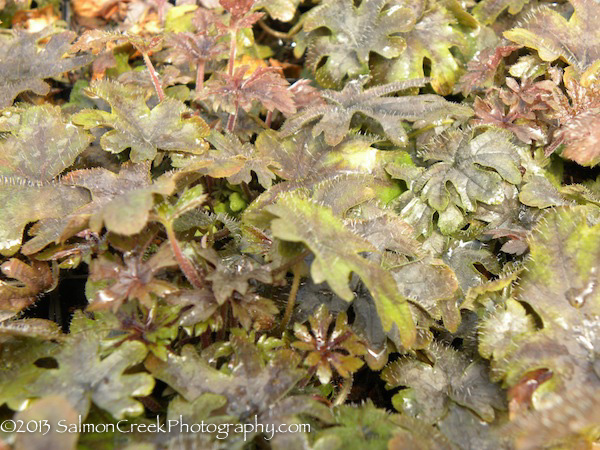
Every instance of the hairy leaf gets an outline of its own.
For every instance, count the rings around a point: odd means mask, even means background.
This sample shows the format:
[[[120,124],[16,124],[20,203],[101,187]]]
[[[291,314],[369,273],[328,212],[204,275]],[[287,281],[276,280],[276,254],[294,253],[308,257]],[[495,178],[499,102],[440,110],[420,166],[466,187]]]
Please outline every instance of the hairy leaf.
[[[383,129],[383,133],[395,144],[402,145],[406,143],[407,137],[401,123],[405,121],[416,121],[422,119],[426,121],[435,121],[442,117],[455,116],[464,116],[468,117],[471,113],[469,108],[454,104],[437,95],[427,94],[415,96],[387,97],[392,93],[423,85],[426,80],[420,79],[382,85],[363,90],[362,85],[365,80],[353,80],[347,83],[341,92],[329,90],[321,92],[328,105],[310,107],[289,118],[284,124],[280,131],[283,137],[290,136],[305,125],[319,118],[321,119],[311,128],[314,138],[324,132],[326,144],[335,145],[340,143],[349,130],[352,118],[355,114],[360,113],[377,121]]]
[[[50,86],[43,80],[83,66],[91,62],[93,58],[87,55],[67,58],[63,57],[76,35],[74,32],[68,31],[57,33],[48,28],[36,33],[30,33],[23,31],[0,35],[0,108],[10,106],[17,95],[24,91],[32,91],[36,94],[44,96],[50,92]],[[40,49],[38,43],[47,38],[45,45]]]
[[[150,177],[150,163],[133,164],[129,162],[122,165],[118,175],[104,168],[84,169],[71,172],[61,179],[66,185],[82,187],[91,193],[92,201],[63,217],[41,220],[30,230],[34,237],[23,246],[23,253],[30,254],[37,252],[52,242],[57,243],[64,241],[87,227],[98,234],[104,226],[111,231],[125,235],[131,235],[141,232],[149,220],[150,210],[154,207],[154,194],[169,195],[175,190],[174,179],[167,173],[153,182]]]
[[[208,135],[208,127],[203,120],[196,116],[184,118],[184,114],[192,114],[191,110],[183,103],[170,97],[166,98],[151,110],[146,104],[144,90],[110,81],[100,81],[92,84],[88,91],[90,96],[98,97],[106,101],[111,107],[111,113],[100,110],[83,110],[72,117],[74,122],[88,129],[104,126],[114,129],[102,135],[101,144],[103,149],[112,153],[119,153],[131,147],[130,159],[135,163],[155,159],[158,150],[174,151],[194,153],[202,153],[207,148],[203,138]]]
[[[433,162],[425,170],[407,172],[405,165],[391,164],[387,169],[392,176],[404,179],[411,184],[411,190],[438,212],[446,214],[451,213],[451,216],[439,216],[441,221],[449,217],[449,223],[461,224],[462,216],[456,207],[466,211],[474,211],[479,201],[488,204],[500,204],[506,195],[501,183],[502,179],[516,185],[521,182],[521,174],[519,168],[520,160],[517,150],[511,140],[511,134],[500,130],[490,130],[472,138],[472,130],[451,130],[435,140],[422,152],[423,160]],[[453,229],[451,225],[445,225],[445,229]]]
[[[369,71],[369,55],[376,52],[386,58],[399,56],[406,46],[404,39],[396,34],[401,31],[407,31],[412,25],[415,19],[410,9],[400,6],[389,0],[361,0],[359,5],[349,0],[327,0],[307,13],[303,25],[304,31],[310,33],[311,42],[307,57],[309,65],[315,73],[320,84],[329,87],[339,86],[345,77],[354,78]],[[319,33],[324,27],[328,33]],[[325,63],[320,65],[325,58]]]
[[[453,447],[442,434],[433,427],[404,415],[396,414],[391,414],[383,408],[376,408],[370,399],[359,405],[343,405],[335,409],[336,419],[335,425],[320,432],[317,436],[315,447],[336,450],[359,448],[412,448],[417,449],[434,448],[442,450],[448,450]]]
[[[600,379],[598,375],[596,351],[599,345],[600,265],[599,233],[600,229],[598,210],[583,206],[575,207],[559,207],[548,212],[534,232],[530,241],[531,255],[516,285],[517,301],[528,303],[541,321],[541,328],[533,328],[522,308],[509,307],[498,310],[485,320],[481,332],[484,353],[489,354],[492,349],[486,343],[495,343],[491,354],[496,375],[503,378],[510,387],[516,385],[522,377],[532,370],[547,369],[551,372],[551,380],[543,384],[544,389],[534,392],[532,402],[536,417],[543,418],[546,427],[553,423],[556,428],[555,438],[561,438],[576,433],[582,433],[592,424],[590,416],[584,413],[597,406],[597,398],[590,404],[570,405],[569,398],[584,385],[593,390],[600,388]],[[582,421],[571,427],[561,427],[564,419],[559,411],[578,411],[581,407]],[[494,327],[500,320],[504,323],[513,322],[522,325]],[[528,416],[517,417],[517,423],[523,426],[527,424]]]
[[[396,395],[395,404],[403,411],[429,423],[434,424],[445,415],[450,401],[471,409],[483,419],[489,422],[493,421],[495,415],[494,408],[500,409],[504,406],[501,392],[498,386],[490,382],[485,373],[485,366],[479,361],[470,361],[451,348],[438,344],[432,344],[426,352],[431,362],[425,362],[412,358],[402,358],[388,365],[382,373],[382,378],[387,384],[387,389],[402,386],[407,387]]]
[[[432,86],[437,93],[444,95],[450,94],[459,74],[459,61],[455,57],[451,50],[457,48],[462,49],[466,48],[466,40],[463,32],[456,27],[457,21],[453,14],[440,1],[421,0],[413,2],[410,15],[414,17],[414,26],[399,35],[406,41],[406,49],[396,58],[378,61],[374,69],[374,77],[390,82],[419,78],[424,76],[425,59],[429,60],[431,69],[430,75]]]
[[[146,373],[122,373],[145,359],[147,351],[144,345],[138,342],[125,342],[102,360],[100,353],[100,344],[97,333],[87,330],[73,336],[54,357],[60,366],[56,369],[46,369],[30,387],[30,392],[35,396],[56,394],[65,396],[78,413],[85,417],[89,410],[92,401],[97,405],[119,418],[138,415],[143,411],[142,405],[131,397],[148,395],[154,387],[154,379]],[[74,317],[74,322],[82,322],[82,315]],[[71,325],[77,327],[77,323]]]
[[[74,215],[89,215],[89,227],[94,231],[99,232],[103,224],[110,230],[123,235],[132,235],[142,231],[148,220],[150,211],[154,204],[154,194],[169,195],[175,190],[175,183],[170,174],[166,174],[152,182],[150,175],[150,163],[141,163],[137,164],[127,163],[122,165],[119,175],[102,168],[73,171],[63,178],[65,183],[86,188],[91,192],[93,202],[74,212]]]
[[[544,149],[547,155],[551,153],[561,145],[565,146],[562,156],[586,166],[592,166],[600,163],[600,155],[597,144],[600,138],[597,126],[600,122],[600,86],[597,82],[593,82],[586,86],[582,82],[570,77],[565,77],[566,95],[559,91],[553,92],[557,103],[552,105],[554,109],[552,116],[558,119],[559,127],[554,133],[552,142]]]
[[[482,23],[486,25],[492,24],[503,11],[507,10],[510,14],[514,15],[520,12],[525,5],[530,1],[528,0],[482,0],[477,4],[473,10],[473,15]]]
[[[300,181],[312,178],[324,178],[327,174],[352,172],[378,175],[382,175],[381,167],[385,160],[386,153],[371,147],[376,138],[350,134],[333,147],[326,144],[322,136],[313,137],[309,128],[305,128],[287,138],[281,139],[274,131],[265,131],[258,136],[255,144],[258,154],[265,155],[265,159],[272,161],[272,170],[278,177],[288,181]]]
[[[257,153],[263,161],[269,161],[269,169],[284,181],[273,186],[256,199],[244,212],[244,221],[260,226],[264,221],[264,207],[275,202],[280,195],[300,188],[307,189],[312,194],[312,198],[331,207],[336,215],[343,216],[350,208],[374,198],[380,193],[395,187],[388,180],[383,168],[387,162],[393,160],[395,153],[378,150],[371,146],[377,141],[373,137],[350,134],[332,148],[326,144],[323,136],[314,137],[307,127],[289,137],[282,140],[274,131],[265,131],[258,136],[255,145]]]
[[[600,31],[597,26],[600,16],[600,4],[594,0],[569,0],[575,9],[575,11],[568,21],[558,12],[553,10],[549,7],[541,7],[530,14],[522,25],[505,32],[504,36],[509,39],[520,44],[537,50],[541,59],[551,61],[562,58],[581,72],[585,71],[600,58]]]
[[[219,0],[220,5],[227,11],[230,13],[230,17],[229,24],[227,25],[218,22],[216,23],[218,27],[229,30],[237,30],[249,27],[261,18],[265,13],[252,13],[250,12],[255,5],[256,0]]]
[[[53,179],[73,163],[75,159],[89,144],[90,138],[87,134],[64,119],[58,107],[46,105],[17,110],[20,120],[19,127],[14,129],[5,139],[0,140],[0,202],[3,206],[3,212],[0,216],[0,254],[11,255],[20,248],[24,228],[28,223],[47,218],[58,218],[69,213],[89,200],[89,195],[85,190],[67,186]]]
[[[275,177],[271,166],[276,163],[267,155],[258,151],[251,143],[242,143],[236,135],[228,133],[221,134],[213,130],[207,139],[214,148],[202,155],[174,156],[173,163],[176,167],[182,167],[184,171],[198,171],[214,178],[226,178],[231,184],[240,184],[244,182],[248,184],[252,181],[252,171],[256,174],[261,185],[266,188],[270,187]]]
[[[90,299],[88,310],[110,309],[115,310],[127,299],[137,299],[148,308],[152,308],[156,302],[153,296],[162,297],[178,290],[175,285],[167,281],[156,278],[160,271],[169,267],[178,266],[168,245],[164,245],[146,261],[142,261],[141,255],[128,252],[124,257],[122,262],[118,257],[101,256],[90,263],[89,281],[93,283],[101,282],[110,284],[106,287],[96,291],[94,297]]]
[[[512,53],[521,47],[515,45],[501,45],[499,46],[486,48],[479,52],[467,65],[467,71],[460,79],[455,90],[460,90],[465,97],[476,88],[486,88],[492,85],[495,76],[504,58]]]
[[[328,331],[333,319],[325,305],[321,305],[309,319],[311,331],[305,326],[298,323],[294,324],[294,334],[300,340],[291,344],[294,347],[308,352],[303,363],[313,369],[322,384],[328,384],[331,380],[333,368],[344,378],[349,378],[365,363],[358,357],[367,354],[367,348],[354,333],[347,323],[347,317],[345,312],[338,313],[333,330],[329,336]]]
[[[239,107],[246,111],[250,110],[254,101],[260,102],[267,110],[272,111],[276,109],[286,114],[293,114],[296,110],[291,91],[288,89],[289,84],[274,67],[260,67],[247,76],[248,66],[242,66],[235,69],[233,75],[217,72],[214,77],[207,84],[208,93],[214,96],[215,109],[222,108],[227,112],[236,114]]]
[[[0,265],[0,269],[4,275],[20,282],[19,284],[2,281],[0,281],[0,310],[17,312],[27,307],[36,301],[38,295],[47,291],[53,287],[55,283],[55,277],[47,263],[33,260],[30,265],[16,258],[12,258]]]
[[[200,32],[195,34],[190,32],[181,32],[168,35],[167,41],[172,47],[172,55],[174,63],[182,62],[182,60],[191,62],[195,64],[200,64],[211,60],[221,58],[226,50],[226,46],[218,40],[219,36],[212,36],[205,32]]]
[[[285,423],[286,419],[293,420],[293,416],[301,412],[328,417],[326,413],[319,407],[316,401],[304,396],[285,396],[301,379],[303,372],[297,368],[300,358],[293,352],[287,349],[277,350],[267,363],[263,362],[258,348],[246,337],[237,333],[230,338],[234,353],[229,372],[218,370],[209,365],[190,345],[183,347],[181,357],[170,353],[166,363],[150,356],[146,362],[146,366],[155,377],[164,381],[179,393],[187,402],[192,402],[205,393],[212,393],[224,396],[228,402],[225,409],[226,413],[244,420],[248,418],[254,419],[255,413],[261,423]]]
[[[341,220],[337,218],[329,208],[320,205],[300,195],[287,194],[281,196],[276,204],[268,207],[268,211],[276,216],[271,225],[271,229],[275,237],[288,241],[305,243],[316,256],[311,266],[311,276],[316,283],[326,281],[336,294],[348,301],[352,300],[354,296],[348,285],[351,272],[355,273],[361,278],[372,294],[384,327],[387,331],[395,324],[400,332],[404,344],[408,349],[415,340],[415,328],[406,300],[398,291],[393,277],[379,266],[360,256],[360,252],[376,250],[370,243],[347,229]]]
[[[47,340],[60,341],[64,336],[58,324],[51,320],[35,318],[28,319],[3,320],[0,324],[0,342],[5,342],[15,337],[28,338],[32,338],[40,340]]]

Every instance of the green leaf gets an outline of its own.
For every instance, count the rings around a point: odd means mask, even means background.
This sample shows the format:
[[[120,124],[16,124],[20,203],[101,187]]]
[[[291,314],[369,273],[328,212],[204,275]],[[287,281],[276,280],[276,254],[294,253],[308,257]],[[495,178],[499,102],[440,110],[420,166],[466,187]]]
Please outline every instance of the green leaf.
[[[559,191],[546,176],[540,175],[534,175],[526,178],[526,181],[519,193],[519,198],[520,202],[528,206],[539,208],[547,208],[553,206],[558,206],[568,204]]]
[[[467,293],[470,288],[481,284],[488,279],[485,276],[477,267],[479,265],[483,266],[486,270],[494,274],[499,274],[501,267],[496,256],[487,249],[485,244],[482,244],[478,241],[471,241],[465,242],[461,240],[451,244],[443,256],[445,261],[453,270],[461,288],[463,293]]]
[[[406,299],[399,293],[395,282],[391,274],[375,264],[360,256],[361,252],[372,252],[377,251],[370,243],[345,227],[343,222],[333,214],[332,210],[298,194],[286,194],[281,196],[276,204],[268,207],[267,211],[278,217],[271,222],[271,229],[274,236],[287,241],[305,243],[316,257],[311,266],[311,275],[316,284],[326,281],[334,292],[347,301],[351,301],[355,296],[348,286],[350,275],[353,271],[359,276],[372,294],[385,330],[389,330],[394,324],[398,327],[403,343],[408,349],[415,340],[416,331]]]
[[[210,365],[189,345],[184,346],[180,356],[169,353],[166,363],[152,356],[146,360],[146,366],[155,377],[167,383],[174,389],[188,402],[194,402],[207,392],[227,397],[225,413],[244,421],[248,419],[254,420],[254,414],[258,415],[258,422],[265,424],[270,423],[279,424],[293,421],[296,414],[303,413],[316,416],[326,421],[330,420],[329,411],[313,399],[306,396],[290,396],[290,392],[303,376],[304,372],[296,367],[300,361],[298,355],[288,349],[277,350],[264,362],[258,347],[245,335],[235,331],[229,340],[234,353],[228,369],[220,371]]]
[[[15,126],[8,136],[0,141],[0,202],[3,206],[3,212],[0,216],[0,253],[4,255],[13,255],[20,247],[24,228],[29,223],[44,219],[62,217],[88,201],[90,196],[85,190],[67,186],[53,179],[73,163],[75,159],[90,143],[90,136],[64,119],[59,108],[47,105],[12,110],[19,115],[19,127]]]
[[[86,188],[91,193],[92,201],[62,218],[54,218],[40,221],[30,232],[36,236],[23,246],[23,253],[30,254],[37,252],[52,242],[60,243],[87,227],[99,234],[103,226],[116,233],[129,236],[141,232],[147,224],[153,207],[155,194],[168,195],[175,191],[177,173],[168,173],[152,181],[150,175],[150,162],[135,164],[128,162],[122,165],[118,174],[103,168],[84,169],[70,172],[60,180],[66,185]]]
[[[44,370],[34,365],[38,359],[51,357],[60,350],[60,345],[55,342],[42,342],[30,339],[12,339],[0,345],[0,356],[3,362],[2,370],[0,370],[0,405],[5,405],[14,410],[20,410],[25,408],[31,395],[30,388]]]
[[[189,155],[184,156],[174,155],[173,161],[174,167],[180,167],[187,171],[196,171],[214,178],[226,178],[232,184],[240,184],[244,182],[248,184],[252,181],[252,171],[256,174],[259,182],[263,187],[268,188],[272,185],[275,176],[270,168],[274,163],[268,156],[258,151],[251,143],[242,143],[236,135],[228,133],[221,134],[213,130],[207,139],[214,148],[202,155]]]
[[[264,8],[272,18],[284,22],[290,22],[294,17],[300,0],[256,0],[253,9]]]
[[[525,309],[522,304],[512,299],[508,299],[505,304],[500,306],[488,317],[483,322],[479,332],[479,344],[478,348],[481,355],[486,358],[498,360],[502,358],[507,351],[520,335],[535,331],[535,323],[532,316],[527,314]]]
[[[62,58],[77,34],[71,31],[57,32],[48,27],[44,30],[36,33],[30,33],[26,31],[14,31],[13,33],[0,35],[0,108],[10,106],[17,95],[25,91],[33,91],[36,95],[46,96],[50,91],[50,86],[43,80],[77,68],[90,63],[94,58],[88,55],[65,58]],[[38,46],[39,41],[47,40],[44,46]]]
[[[127,163],[122,165],[119,175],[102,168],[74,171],[64,177],[64,181],[71,185],[84,187],[90,191],[94,201],[76,213],[90,214],[89,221],[89,228],[99,233],[103,224],[111,231],[125,235],[132,235],[142,231],[148,220],[150,211],[154,205],[154,194],[169,195],[175,190],[175,181],[168,173],[152,182],[150,175],[150,163],[133,164]]]
[[[507,9],[509,13],[513,15],[518,14],[529,1],[530,0],[483,0],[478,2],[473,10],[473,14],[482,24],[487,25],[494,23],[500,14]]]
[[[467,45],[464,32],[458,28],[455,16],[438,1],[428,1],[424,0],[413,2],[411,14],[414,18],[414,26],[399,35],[406,41],[406,49],[395,58],[386,60],[378,59],[374,67],[374,77],[388,82],[401,81],[424,77],[425,59],[430,63],[431,70],[430,74],[432,86],[437,93],[444,95],[450,94],[460,74],[460,61],[454,54],[456,48],[464,50]]]
[[[291,135],[307,124],[321,118],[312,128],[314,138],[324,132],[326,143],[332,146],[339,144],[349,132],[352,118],[359,113],[375,120],[381,127],[385,136],[396,145],[404,145],[407,141],[407,136],[401,122],[422,120],[432,122],[444,117],[468,117],[473,114],[469,107],[452,103],[437,95],[427,94],[413,96],[387,97],[393,93],[421,86],[426,82],[425,78],[382,85],[363,90],[364,79],[349,81],[341,91],[324,90],[321,94],[328,104],[309,107],[286,120],[280,131],[283,138]]]
[[[288,137],[282,139],[276,132],[269,130],[263,132],[256,138],[256,149],[263,157],[271,162],[271,169],[276,175],[284,180],[293,181],[299,181],[311,179],[319,180],[328,175],[352,172],[356,173],[373,174],[380,177],[385,177],[382,167],[387,160],[392,158],[392,154],[378,150],[372,146],[378,138],[352,133],[348,134],[339,142],[332,147],[326,143],[322,135],[313,136],[310,129],[306,127]]]
[[[359,5],[350,0],[326,0],[320,5],[310,10],[304,17],[303,30],[309,33],[310,44],[307,59],[308,64],[316,74],[317,79],[321,85],[331,88],[339,86],[345,77],[353,78],[369,72],[369,58],[371,53],[376,53],[386,58],[396,57],[405,49],[406,45],[403,38],[398,36],[398,32],[407,31],[415,21],[411,9],[394,4],[391,0],[361,0]],[[328,30],[327,34],[317,32],[323,29]]]
[[[504,401],[500,388],[489,381],[483,364],[479,361],[471,361],[455,350],[440,344],[432,344],[426,352],[431,362],[424,362],[414,358],[402,358],[388,365],[381,374],[388,389],[401,386],[406,387],[397,394],[397,404],[401,411],[414,416],[430,424],[434,424],[446,415],[450,400],[451,401],[470,409],[487,422],[493,421],[495,416],[494,408],[503,409]]]
[[[205,122],[193,113],[184,103],[168,97],[151,110],[146,103],[144,90],[131,86],[126,86],[115,82],[103,80],[93,83],[87,91],[89,96],[94,96],[105,100],[111,107],[111,113],[100,110],[83,110],[73,116],[73,121],[87,129],[99,127],[109,127],[114,129],[102,135],[101,144],[103,149],[112,153],[119,153],[131,147],[130,159],[135,163],[155,159],[158,150],[198,153],[202,153],[207,149],[203,138],[208,135],[209,129]],[[188,114],[192,117],[185,118],[183,114]]]
[[[535,315],[528,320],[524,310],[512,302],[483,320],[481,331],[482,352],[493,357],[492,366],[497,376],[504,379],[507,386],[516,386],[529,371],[544,369],[551,371],[552,378],[535,391],[531,400],[535,413],[532,424],[543,420],[544,427],[554,428],[553,436],[556,441],[576,434],[584,434],[597,424],[589,412],[598,408],[597,397],[591,396],[589,400],[572,404],[572,396],[580,392],[583,385],[589,392],[596,392],[600,387],[596,349],[599,345],[600,327],[600,212],[597,207],[578,206],[574,207],[558,207],[547,212],[530,238],[530,256],[515,286],[517,302],[527,303]],[[518,427],[527,427],[529,417],[525,416],[516,421]],[[515,325],[498,327],[498,321],[511,321]],[[532,327],[533,320],[537,315],[538,327]],[[571,421],[565,417],[574,415],[579,419]]]
[[[335,409],[336,424],[320,432],[316,438],[315,449],[353,449],[415,448],[434,448],[442,450],[448,450],[452,448],[449,442],[433,427],[412,418],[398,414],[391,414],[384,409],[375,407],[370,399],[361,405],[343,405]]]
[[[63,395],[82,417],[87,416],[92,401],[98,406],[104,409],[117,418],[140,415],[143,411],[143,405],[131,397],[149,395],[154,387],[154,379],[146,373],[123,373],[127,370],[143,361],[147,353],[147,349],[142,343],[134,341],[125,342],[106,357],[101,358],[99,336],[93,328],[74,335],[65,344],[59,353],[54,356],[58,364],[58,369],[46,369],[29,388],[32,396]],[[72,322],[82,321],[82,315],[76,315]],[[71,327],[78,327],[76,323]]]
[[[340,143],[333,147],[327,145],[322,135],[314,138],[307,127],[289,137],[282,139],[274,131],[265,131],[258,136],[255,146],[262,159],[270,162],[270,170],[285,181],[273,186],[253,201],[244,212],[244,221],[265,226],[269,219],[265,213],[265,207],[275,202],[279,196],[287,192],[302,188],[310,191],[314,200],[331,207],[336,215],[344,216],[350,208],[374,198],[387,189],[397,187],[388,177],[383,168],[386,163],[393,160],[397,152],[386,152],[374,148],[375,138],[352,133],[342,139]]]
[[[505,37],[520,44],[537,50],[541,59],[545,61],[552,61],[561,58],[582,72],[591,67],[600,57],[600,30],[597,25],[597,20],[600,15],[600,5],[594,0],[569,0],[575,11],[568,21],[560,13],[548,7],[541,7],[532,12],[520,26],[503,33]]]
[[[460,315],[455,299],[458,289],[457,277],[451,268],[444,264],[439,260],[424,258],[423,259],[406,263],[397,268],[390,269],[392,274],[398,285],[400,292],[412,302],[427,312],[432,318],[439,320],[443,318],[445,328],[455,332],[460,322]]]
[[[412,191],[441,214],[451,213],[450,223],[459,223],[463,216],[456,208],[466,211],[475,211],[478,202],[489,204],[500,204],[505,197],[503,179],[513,184],[519,184],[521,180],[520,166],[520,158],[516,148],[512,142],[512,134],[506,130],[487,130],[473,138],[471,130],[458,130],[448,131],[438,139],[434,139],[422,153],[423,160],[430,162],[429,166],[421,172],[413,172],[409,181]],[[402,165],[392,164],[386,168],[393,177],[406,178]],[[440,222],[445,218],[440,214]]]

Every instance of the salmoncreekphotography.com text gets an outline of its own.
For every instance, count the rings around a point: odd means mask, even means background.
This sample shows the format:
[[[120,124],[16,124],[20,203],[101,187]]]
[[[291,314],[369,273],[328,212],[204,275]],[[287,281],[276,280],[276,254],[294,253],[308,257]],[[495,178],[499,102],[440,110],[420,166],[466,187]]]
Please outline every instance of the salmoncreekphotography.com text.
[[[231,433],[243,435],[244,440],[256,433],[261,433],[266,441],[270,441],[276,433],[310,433],[311,424],[267,424],[259,423],[256,414],[252,423],[206,423],[202,421],[198,423],[186,423],[181,415],[176,419],[169,419],[162,423],[158,415],[153,423],[137,423],[124,419],[114,423],[84,423],[80,415],[76,424],[65,420],[59,420],[54,424],[47,420],[5,420],[0,425],[0,431],[11,433],[40,433],[45,436],[50,433],[172,433],[212,434],[217,439],[227,439]]]

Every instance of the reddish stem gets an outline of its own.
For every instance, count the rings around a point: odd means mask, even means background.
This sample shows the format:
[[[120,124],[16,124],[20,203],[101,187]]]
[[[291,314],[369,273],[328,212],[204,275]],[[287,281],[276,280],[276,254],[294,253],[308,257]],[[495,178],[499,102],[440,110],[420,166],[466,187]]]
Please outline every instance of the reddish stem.
[[[231,133],[233,132],[236,124],[237,118],[239,111],[239,104],[236,100],[236,104],[235,113],[229,115],[227,126],[227,130]]]
[[[142,52],[143,59],[150,74],[151,79],[154,87],[156,91],[160,102],[164,101],[165,95],[157,73],[147,53],[146,52]]]
[[[167,1],[168,0],[158,0],[158,17],[160,25],[164,24],[165,18],[165,5]]]
[[[184,255],[171,225],[169,224],[164,224],[166,229],[168,238],[173,250],[175,258],[186,278],[195,288],[199,288],[203,286],[203,283],[200,275],[196,269],[186,256]]]
[[[230,51],[229,59],[228,64],[228,72],[229,76],[233,76],[235,57],[236,59],[237,30],[231,32]]]
[[[205,72],[205,61],[200,59],[197,63],[196,84],[196,94],[199,94],[203,89],[204,78]]]
[[[270,128],[271,128],[272,119],[273,115],[273,111],[270,111],[270,109],[267,113],[266,120],[265,122],[267,127]]]

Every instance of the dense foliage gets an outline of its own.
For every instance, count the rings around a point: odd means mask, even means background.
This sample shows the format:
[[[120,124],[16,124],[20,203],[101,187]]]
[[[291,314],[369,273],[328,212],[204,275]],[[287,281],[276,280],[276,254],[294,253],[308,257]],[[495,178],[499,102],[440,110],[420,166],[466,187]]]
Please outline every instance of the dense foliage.
[[[600,3],[596,0],[319,0],[88,1],[1,0],[0,9],[0,227],[0,423],[49,421],[54,432],[20,433],[2,425],[0,448],[183,448],[364,449],[443,448],[478,449],[591,448],[600,444],[600,87]],[[310,432],[230,434],[140,431],[175,419],[188,424],[309,424]],[[57,433],[58,424],[80,420],[96,432]],[[124,420],[138,428],[132,434],[105,431]]]

